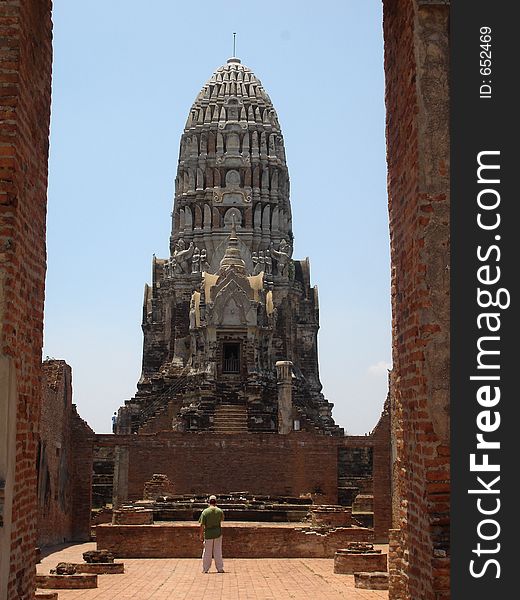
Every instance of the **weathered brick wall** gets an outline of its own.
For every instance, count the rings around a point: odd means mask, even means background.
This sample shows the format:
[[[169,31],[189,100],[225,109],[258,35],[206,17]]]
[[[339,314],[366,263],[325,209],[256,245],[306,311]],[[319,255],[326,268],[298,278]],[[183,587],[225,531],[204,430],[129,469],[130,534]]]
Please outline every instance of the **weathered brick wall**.
[[[72,401],[72,374],[70,366],[63,360],[50,360],[44,362],[42,366],[43,373],[38,462],[38,546],[45,546],[75,540],[88,540],[90,536],[90,519],[92,484],[94,431],[80,418]]]
[[[32,597],[35,571],[34,556],[37,522],[36,481],[37,425],[40,409],[41,387],[41,364],[44,288],[46,262],[45,231],[51,67],[51,2],[47,0],[0,1],[0,423],[0,506],[3,516],[0,528],[0,597],[10,600],[25,600]]]
[[[372,476],[373,480],[374,534],[376,542],[388,542],[388,532],[391,527],[392,523],[391,486],[391,456],[390,433],[390,408],[388,400],[378,423],[372,432],[371,437],[373,441],[373,469]]]
[[[215,493],[235,491],[249,491],[253,493],[280,495],[297,495],[301,493],[321,493],[320,497],[324,503],[337,503],[337,470],[336,449],[333,438],[302,433],[286,436],[273,434],[211,435],[171,432],[162,432],[157,434],[120,436],[96,435],[96,443],[100,446],[119,446],[120,450],[116,455],[125,454],[126,471],[116,466],[115,484],[121,497],[136,500],[142,498],[144,484],[156,473],[166,474],[172,482],[177,493]],[[121,490],[126,486],[126,493]]]
[[[373,531],[363,528],[345,528],[332,530],[325,534],[313,532],[292,526],[243,523],[239,524],[223,521],[223,539],[224,555],[229,558],[333,558],[337,548],[344,548],[349,542],[373,542]],[[111,551],[117,557],[140,558],[199,558],[201,554],[201,543],[199,539],[199,527],[197,523],[161,523],[154,525],[131,525],[113,526],[109,524],[102,524],[96,528],[97,547]]]
[[[448,83],[449,61],[448,34],[449,2],[428,0],[384,0],[384,17],[388,179],[392,272],[393,345],[392,407],[396,512],[393,526],[401,530],[393,539],[390,598],[439,600],[449,597],[449,244],[449,94]]]
[[[38,460],[38,531],[37,542],[40,547],[61,543],[71,539],[72,517],[71,471],[72,467],[70,424],[72,408],[72,385],[70,368],[63,360],[50,360],[44,362],[42,366],[43,375]]]
[[[72,405],[72,411],[70,424],[72,445],[71,451],[72,459],[72,526],[71,536],[74,541],[88,541],[90,537],[90,523],[92,504],[92,493],[94,446],[95,434],[85,421],[77,414],[76,405]]]
[[[352,449],[371,450],[374,462],[371,483],[378,496],[374,504],[374,523],[378,538],[385,541],[390,523],[390,437],[388,412],[384,412],[372,435],[339,437],[300,432],[282,436],[275,434],[203,435],[175,432],[162,432],[150,435],[96,435],[95,443],[98,454],[113,448],[116,465],[114,471],[114,498],[118,501],[142,499],[144,484],[156,473],[166,474],[173,483],[175,494],[248,491],[252,493],[295,496],[308,493],[314,494],[315,503],[338,504],[338,449]]]

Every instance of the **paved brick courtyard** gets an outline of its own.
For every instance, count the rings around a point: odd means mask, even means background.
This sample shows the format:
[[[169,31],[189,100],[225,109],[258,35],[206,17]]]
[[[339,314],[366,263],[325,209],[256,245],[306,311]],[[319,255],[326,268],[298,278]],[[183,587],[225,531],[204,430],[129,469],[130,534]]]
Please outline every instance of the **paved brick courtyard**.
[[[125,575],[99,575],[98,588],[89,590],[59,590],[59,600],[266,600],[388,600],[388,592],[355,589],[353,575],[334,575],[332,559],[225,559],[226,574],[218,574],[214,571],[207,575],[200,573],[200,561],[195,559],[125,559]],[[59,561],[82,562],[82,553],[95,548],[95,543],[85,543],[50,550],[51,554],[45,556],[37,567],[38,573],[48,573]]]

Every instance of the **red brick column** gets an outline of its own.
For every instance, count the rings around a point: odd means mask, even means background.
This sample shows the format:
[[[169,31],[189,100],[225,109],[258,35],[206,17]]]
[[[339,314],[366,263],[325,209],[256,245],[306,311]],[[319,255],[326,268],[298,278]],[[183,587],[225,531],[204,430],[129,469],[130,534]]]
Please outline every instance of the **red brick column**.
[[[390,569],[390,598],[436,600],[449,597],[449,423],[449,58],[448,35],[449,3],[435,0],[384,0],[388,183],[392,266],[393,362],[391,405],[394,452],[395,456],[393,489],[395,496],[394,528],[401,529],[399,541],[391,552]]]
[[[95,435],[93,431],[79,415],[76,410],[76,406],[72,405],[72,412],[70,425],[71,429],[72,451],[72,539],[76,541],[90,541],[90,524],[92,501],[93,456]]]
[[[388,541],[388,532],[391,527],[392,520],[391,497],[391,457],[390,434],[390,423],[389,404],[387,401],[381,417],[371,435],[373,442],[373,485],[374,507],[374,532],[375,542],[384,543]]]
[[[46,262],[45,229],[51,69],[51,4],[49,0],[0,1],[0,420],[4,425],[0,429],[0,485],[4,491],[1,498],[3,521],[0,527],[0,597],[10,600],[32,598],[35,571],[34,554],[37,518],[36,503],[36,469],[37,433],[41,393],[40,387],[44,290]],[[15,444],[9,437],[9,430],[15,435]]]

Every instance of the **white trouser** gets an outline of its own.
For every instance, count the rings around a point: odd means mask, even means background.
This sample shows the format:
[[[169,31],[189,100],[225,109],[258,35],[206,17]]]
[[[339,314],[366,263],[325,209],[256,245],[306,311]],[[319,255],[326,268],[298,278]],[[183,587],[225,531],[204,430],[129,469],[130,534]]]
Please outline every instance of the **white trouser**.
[[[211,566],[212,560],[212,556],[215,560],[215,565],[218,571],[222,571],[224,570],[222,554],[222,536],[214,539],[205,539],[204,542],[202,558],[202,568],[204,572],[207,572]]]

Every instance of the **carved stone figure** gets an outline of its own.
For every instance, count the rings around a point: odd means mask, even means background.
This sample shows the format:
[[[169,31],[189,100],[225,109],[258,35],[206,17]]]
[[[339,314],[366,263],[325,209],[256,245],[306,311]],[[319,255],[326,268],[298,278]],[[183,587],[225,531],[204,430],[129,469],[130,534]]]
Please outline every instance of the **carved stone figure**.
[[[207,252],[205,248],[201,250],[200,255],[200,271],[203,272],[208,272],[210,271],[210,267],[209,263],[207,259]]]
[[[193,294],[190,303],[189,319],[189,323],[190,329],[194,329],[196,326],[196,315],[195,298],[195,294]]]
[[[198,247],[195,247],[194,252],[192,258],[192,273],[196,273],[200,272],[200,260],[201,256],[200,251]]]
[[[265,273],[269,275],[272,273],[272,259],[270,253],[266,251],[265,256]]]
[[[263,251],[259,251],[258,254],[258,262],[259,272],[265,271],[265,256]]]
[[[274,243],[271,243],[270,251],[271,255],[277,262],[277,273],[279,276],[283,276],[287,274],[287,267],[291,259],[292,252],[292,248],[290,244],[284,239],[282,239],[279,245],[279,249],[277,251],[274,247]]]
[[[175,274],[186,273],[190,272],[190,266],[189,261],[193,254],[194,248],[193,242],[192,241],[187,249],[186,244],[182,238],[177,242],[172,258],[175,262]]]
[[[256,252],[252,252],[251,258],[253,267],[252,273],[255,275],[257,274],[258,256]]]

